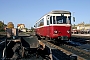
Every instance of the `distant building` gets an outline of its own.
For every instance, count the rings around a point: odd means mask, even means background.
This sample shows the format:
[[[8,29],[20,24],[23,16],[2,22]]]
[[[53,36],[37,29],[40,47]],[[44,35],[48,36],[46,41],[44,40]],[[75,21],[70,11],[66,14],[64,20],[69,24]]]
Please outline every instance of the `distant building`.
[[[26,29],[22,29],[19,31],[26,32]]]
[[[23,24],[18,24],[17,27],[19,29],[24,29],[25,27],[25,25]]]
[[[81,23],[76,25],[74,25],[76,26],[72,25],[72,33],[74,33],[79,34],[77,33],[85,34],[83,33],[87,34],[85,33],[90,33],[90,24],[87,24]]]
[[[77,30],[85,30],[90,29],[90,24],[79,24],[74,27],[77,27]]]
[[[26,29],[24,24],[18,24],[17,27],[19,30],[19,31],[26,32]]]

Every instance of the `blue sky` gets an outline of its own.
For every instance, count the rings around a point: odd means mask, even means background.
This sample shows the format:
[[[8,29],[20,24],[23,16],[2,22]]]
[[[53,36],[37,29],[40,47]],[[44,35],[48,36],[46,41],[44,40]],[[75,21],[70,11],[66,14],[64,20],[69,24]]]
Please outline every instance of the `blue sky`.
[[[90,0],[0,0],[0,21],[4,20],[5,24],[7,24],[9,22],[13,22],[16,28],[17,24],[21,23],[24,24],[25,24],[26,28],[29,28],[35,24],[35,22],[45,14],[53,10],[67,10],[71,12],[73,17],[73,13],[74,11],[74,15],[76,19],[75,24],[77,24],[82,22],[89,23],[90,25]]]

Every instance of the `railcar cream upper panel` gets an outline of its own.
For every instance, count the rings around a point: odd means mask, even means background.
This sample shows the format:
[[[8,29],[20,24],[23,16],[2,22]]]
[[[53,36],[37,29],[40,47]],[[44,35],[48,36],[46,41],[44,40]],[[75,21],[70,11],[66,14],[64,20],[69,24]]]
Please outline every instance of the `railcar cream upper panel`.
[[[61,16],[61,14],[49,14],[51,16]],[[64,16],[70,16],[70,14],[62,14]]]

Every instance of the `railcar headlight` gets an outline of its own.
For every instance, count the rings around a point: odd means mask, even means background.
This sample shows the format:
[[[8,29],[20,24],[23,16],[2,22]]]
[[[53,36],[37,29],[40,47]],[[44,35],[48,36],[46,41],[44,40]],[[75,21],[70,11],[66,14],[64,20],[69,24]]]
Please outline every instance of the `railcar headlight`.
[[[67,33],[70,33],[70,30],[67,30]]]
[[[59,33],[57,32],[59,31],[54,31],[55,34]]]

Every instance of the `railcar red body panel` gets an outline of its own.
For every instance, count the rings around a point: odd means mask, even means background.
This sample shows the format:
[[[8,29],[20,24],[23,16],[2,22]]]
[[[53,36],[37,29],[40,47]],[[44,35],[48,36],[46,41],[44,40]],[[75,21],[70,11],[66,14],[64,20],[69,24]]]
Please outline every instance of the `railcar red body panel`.
[[[37,35],[51,38],[57,38],[63,36],[67,36],[68,38],[68,40],[71,36],[71,26],[44,26],[36,29],[36,33]],[[57,33],[54,33],[54,31],[57,31]],[[69,32],[68,33],[68,31],[69,31]]]

